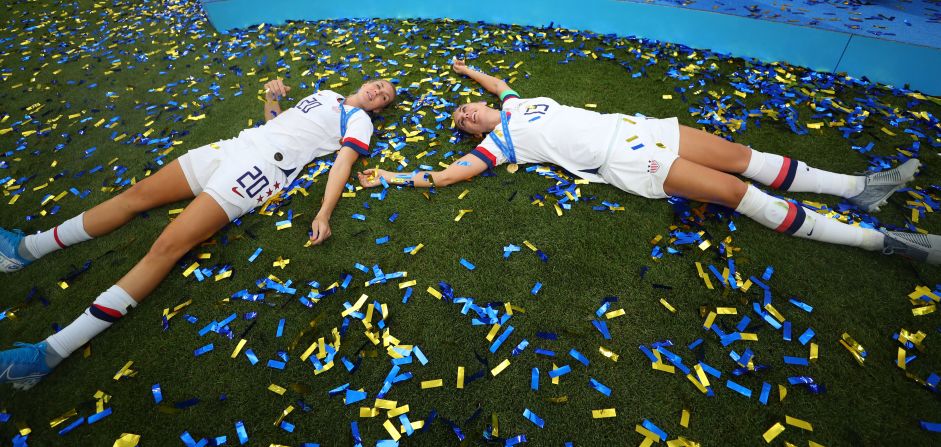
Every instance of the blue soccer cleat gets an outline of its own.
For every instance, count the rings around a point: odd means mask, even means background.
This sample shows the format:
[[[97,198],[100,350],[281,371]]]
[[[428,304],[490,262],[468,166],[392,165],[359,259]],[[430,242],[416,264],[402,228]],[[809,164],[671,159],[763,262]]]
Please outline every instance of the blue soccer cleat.
[[[0,272],[8,273],[17,271],[33,262],[25,259],[19,255],[19,247],[22,240],[25,236],[20,230],[9,231],[0,227]]]
[[[46,355],[47,343],[44,341],[36,344],[20,343],[15,343],[15,348],[0,352],[0,383],[12,383],[14,389],[28,390],[38,383],[41,379],[51,371],[46,362]]]

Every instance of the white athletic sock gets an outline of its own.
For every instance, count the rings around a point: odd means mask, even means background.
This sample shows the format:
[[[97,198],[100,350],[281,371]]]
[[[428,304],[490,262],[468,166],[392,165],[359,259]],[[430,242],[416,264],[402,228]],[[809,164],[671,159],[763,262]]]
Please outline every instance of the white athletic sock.
[[[800,205],[770,196],[752,185],[749,185],[747,191],[736,210],[763,225],[776,231],[818,241],[857,247],[872,251],[883,249],[884,234],[876,230],[845,224],[839,221],[814,212],[808,212]]]
[[[749,164],[745,171],[742,175],[777,189],[796,192],[813,192],[834,195],[846,198],[854,197],[862,192],[865,186],[865,177],[834,173],[813,168],[800,161],[793,160],[776,154],[764,153],[752,149]]]
[[[55,334],[46,339],[49,346],[62,358],[67,357],[76,350],[88,342],[95,336],[109,327],[127,313],[129,309],[134,307],[138,304],[128,293],[118,286],[114,285],[100,295],[89,308],[70,324]]]
[[[29,255],[36,259],[63,248],[92,239],[84,229],[83,220],[84,213],[80,214],[49,230],[33,235],[29,235],[24,238],[22,243]]]

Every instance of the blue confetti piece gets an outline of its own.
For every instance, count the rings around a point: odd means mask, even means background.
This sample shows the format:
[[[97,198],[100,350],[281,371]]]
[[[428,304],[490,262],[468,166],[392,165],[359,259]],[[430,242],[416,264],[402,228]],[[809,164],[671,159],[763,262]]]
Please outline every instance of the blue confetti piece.
[[[538,391],[539,387],[539,377],[540,373],[539,368],[538,368],[533,367],[531,373],[531,390],[536,391]]]
[[[163,401],[162,391],[159,383],[157,384],[152,385],[152,393],[154,398],[155,404],[158,404]]]
[[[751,390],[734,382],[730,380],[727,380],[726,385],[727,387],[748,398],[750,398],[752,394]]]
[[[267,366],[274,369],[282,370],[285,368],[286,364],[285,362],[271,359],[267,362]]]
[[[211,343],[199,348],[194,351],[194,355],[197,357],[209,352],[213,350],[215,346]]]
[[[606,322],[602,320],[592,320],[593,325],[601,334],[605,340],[611,340],[611,336],[607,326]]]
[[[252,365],[253,365],[257,364],[259,360],[253,351],[249,348],[250,349],[246,349],[245,354],[246,356],[249,360]]]
[[[533,295],[537,295],[542,287],[542,283],[540,282],[536,282],[531,291],[532,296]]]
[[[925,420],[920,420],[919,423],[922,429],[932,432],[941,433],[941,423],[924,421]]]
[[[590,386],[602,394],[606,396],[610,397],[611,393],[611,389],[600,382],[593,378],[590,378],[589,383]]]
[[[535,425],[540,428],[544,428],[545,423],[544,420],[527,408],[523,411],[523,416]]]
[[[795,357],[789,356],[784,356],[783,359],[785,363],[789,365],[808,366],[810,361],[806,358]]]
[[[282,421],[279,427],[285,431],[289,433],[293,433],[295,426],[289,422],[287,421],[282,420]]]
[[[460,261],[461,265],[462,265],[469,270],[473,271],[476,268],[475,265],[463,258],[461,258]]]
[[[346,391],[345,402],[346,406],[363,400],[367,398],[367,393],[359,391],[347,389]]]
[[[569,355],[577,360],[584,365],[587,366],[589,365],[589,359],[579,352],[573,348],[569,351]]]
[[[759,400],[763,405],[767,405],[767,403],[770,392],[772,388],[770,384],[766,382],[763,382],[762,389],[760,395]]]
[[[259,246],[248,259],[250,263],[254,262],[261,253],[262,253],[263,249]]]
[[[377,245],[381,245],[384,244],[388,242],[390,238],[390,236],[385,236],[378,238],[374,241]]]
[[[666,441],[668,436],[666,432],[648,420],[644,419],[641,425],[648,430],[658,435],[661,441]]]
[[[568,365],[563,365],[563,366],[557,369],[550,371],[548,374],[550,378],[556,378],[571,372],[571,367]]]
[[[243,445],[247,443],[249,439],[248,435],[243,422],[240,420],[235,423],[236,430],[239,440],[240,444]]]
[[[489,349],[491,353],[495,353],[499,348],[502,344],[509,336],[514,330],[514,327],[510,324],[504,331],[492,344]]]
[[[87,422],[90,425],[112,414],[112,408],[108,407],[102,411],[94,414],[88,417]]]
[[[806,345],[815,335],[815,331],[811,328],[808,328],[799,338],[799,340],[802,345]]]

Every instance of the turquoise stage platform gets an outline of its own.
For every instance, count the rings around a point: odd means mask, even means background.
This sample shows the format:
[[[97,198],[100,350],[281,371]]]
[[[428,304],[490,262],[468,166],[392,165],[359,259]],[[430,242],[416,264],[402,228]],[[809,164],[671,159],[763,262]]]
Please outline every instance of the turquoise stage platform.
[[[941,40],[932,45],[921,44],[919,39],[906,39],[898,33],[861,32],[849,28],[845,31],[786,21],[770,20],[722,12],[669,5],[662,1],[657,3],[605,0],[518,2],[479,0],[471,2],[447,2],[420,0],[394,2],[367,0],[346,3],[303,0],[202,0],[203,5],[211,22],[220,32],[264,23],[279,24],[291,20],[313,20],[351,18],[405,19],[410,18],[451,19],[537,26],[552,26],[666,41],[741,57],[753,58],[766,62],[781,61],[819,71],[842,73],[897,87],[905,86],[932,95],[941,95]],[[725,1],[723,5],[746,2]],[[929,17],[928,25],[937,25]]]

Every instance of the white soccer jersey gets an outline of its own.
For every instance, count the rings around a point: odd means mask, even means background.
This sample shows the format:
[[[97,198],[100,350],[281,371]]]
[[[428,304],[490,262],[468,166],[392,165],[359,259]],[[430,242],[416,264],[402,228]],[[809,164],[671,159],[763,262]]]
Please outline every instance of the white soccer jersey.
[[[290,179],[301,168],[315,158],[338,151],[343,146],[350,147],[362,156],[370,156],[369,144],[373,131],[373,126],[370,116],[363,110],[356,111],[352,106],[343,105],[347,118],[345,133],[341,134],[341,103],[345,97],[332,91],[322,90],[303,99],[295,106],[284,111],[278,116],[262,126],[244,130],[239,134],[238,139],[245,140],[263,152],[266,160],[282,169]]]
[[[597,173],[604,163],[622,115],[599,113],[583,109],[561,105],[552,99],[544,97],[521,99],[513,91],[505,95],[502,108],[508,117],[508,127],[516,163],[553,163],[578,176],[593,182],[608,183]],[[500,138],[504,148],[506,137],[501,124],[483,140],[472,153],[480,158],[490,167],[512,161],[493,138]]]

